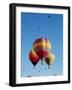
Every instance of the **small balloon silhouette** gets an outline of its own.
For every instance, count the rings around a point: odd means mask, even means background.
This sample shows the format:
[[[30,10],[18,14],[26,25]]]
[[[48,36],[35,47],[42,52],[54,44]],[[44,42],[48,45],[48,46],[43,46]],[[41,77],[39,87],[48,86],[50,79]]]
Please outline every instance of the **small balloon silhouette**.
[[[49,16],[48,16],[49,18],[51,17]]]

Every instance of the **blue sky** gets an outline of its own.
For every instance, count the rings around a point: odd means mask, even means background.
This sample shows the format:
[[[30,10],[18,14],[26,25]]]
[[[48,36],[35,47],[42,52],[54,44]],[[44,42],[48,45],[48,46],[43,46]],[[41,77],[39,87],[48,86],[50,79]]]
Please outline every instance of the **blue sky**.
[[[58,75],[62,75],[63,73],[63,15],[61,14],[52,14],[48,13],[50,14],[46,13],[48,14],[40,13],[28,13],[22,12],[21,15],[21,77],[34,76],[52,76],[56,74]],[[41,65],[41,61],[39,61],[35,68],[35,70],[33,64],[30,62],[29,57],[29,53],[32,48],[33,42],[38,38],[42,37],[49,39],[49,42],[50,40],[52,46],[51,51],[51,52],[55,54],[55,61],[53,65],[52,64],[50,69],[49,69],[47,64],[44,62],[43,61],[43,65]]]

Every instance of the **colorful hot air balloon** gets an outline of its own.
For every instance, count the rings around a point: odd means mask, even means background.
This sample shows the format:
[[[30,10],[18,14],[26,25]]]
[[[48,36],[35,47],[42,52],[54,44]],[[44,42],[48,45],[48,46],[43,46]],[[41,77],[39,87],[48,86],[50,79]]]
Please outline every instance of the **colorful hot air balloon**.
[[[54,63],[55,55],[54,55],[51,53],[49,53],[45,58],[45,59],[46,64],[47,62],[49,69],[51,64],[52,65]]]
[[[48,51],[50,50],[51,46],[50,42],[46,39],[44,38],[40,38],[36,40],[35,41],[33,45],[33,48],[34,50],[41,60],[47,55],[48,55]]]
[[[30,60],[34,66],[35,68],[35,66],[38,62],[39,60],[39,58],[33,49],[31,52],[30,50],[29,57]]]

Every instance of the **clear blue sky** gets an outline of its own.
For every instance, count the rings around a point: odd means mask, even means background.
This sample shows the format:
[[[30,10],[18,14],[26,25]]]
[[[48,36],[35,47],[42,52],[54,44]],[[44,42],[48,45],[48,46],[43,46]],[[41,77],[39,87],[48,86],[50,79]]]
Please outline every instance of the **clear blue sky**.
[[[63,73],[63,15],[61,14],[52,14],[36,13],[26,13],[22,12],[21,15],[21,77],[34,76],[52,76],[56,74],[58,75],[62,75]],[[32,48],[33,42],[38,38],[42,37],[46,38],[50,40],[52,46],[51,51],[51,52],[55,54],[55,61],[53,65],[52,65],[50,69],[48,69],[48,65],[44,62],[43,66],[42,64],[41,66],[41,61],[39,61],[35,68],[35,70],[33,65],[30,61],[28,55],[29,57],[29,53]]]

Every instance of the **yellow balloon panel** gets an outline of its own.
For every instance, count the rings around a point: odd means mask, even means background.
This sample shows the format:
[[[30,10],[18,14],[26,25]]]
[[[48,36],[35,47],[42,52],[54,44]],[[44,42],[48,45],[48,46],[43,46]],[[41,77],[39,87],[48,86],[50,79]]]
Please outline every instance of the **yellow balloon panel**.
[[[49,49],[50,50],[51,49],[51,45],[49,41],[47,40],[43,40],[39,42],[34,44],[33,48],[40,48],[40,47]]]

